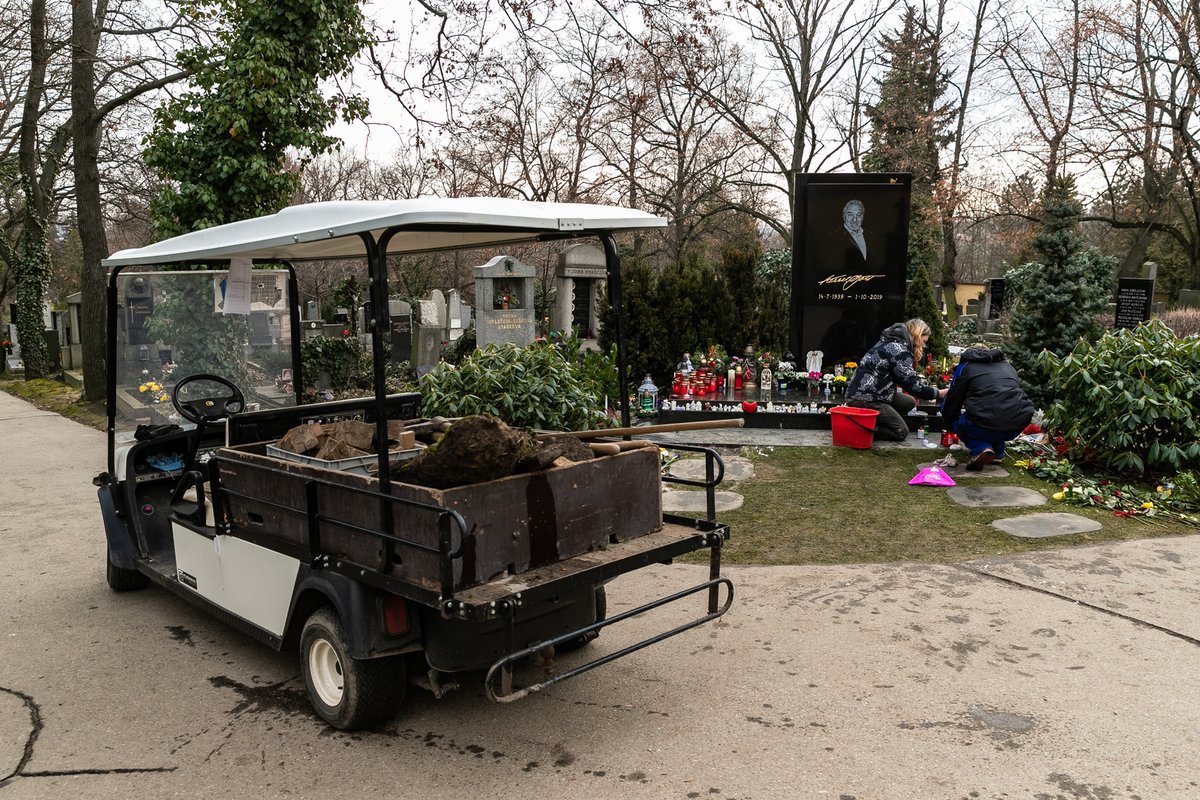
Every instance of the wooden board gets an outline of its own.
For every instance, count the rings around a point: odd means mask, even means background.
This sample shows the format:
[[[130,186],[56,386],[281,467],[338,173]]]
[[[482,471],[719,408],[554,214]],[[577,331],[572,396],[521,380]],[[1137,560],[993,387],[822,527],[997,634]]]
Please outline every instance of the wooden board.
[[[459,557],[453,560],[454,590],[487,582],[646,535],[662,528],[660,461],[657,448],[648,448],[442,491],[393,481],[391,497],[456,511],[468,525]],[[269,457],[262,443],[222,449],[217,453],[222,485],[248,498],[228,498],[234,525],[308,549],[309,536],[305,483],[311,478],[321,479],[315,486],[321,552],[432,590],[441,588],[441,561],[438,553],[420,549],[438,547],[437,512],[391,502],[394,535],[407,542],[397,546],[391,559],[381,538],[345,528],[346,523],[372,531],[384,531],[381,500],[361,493],[379,488],[375,479]]]

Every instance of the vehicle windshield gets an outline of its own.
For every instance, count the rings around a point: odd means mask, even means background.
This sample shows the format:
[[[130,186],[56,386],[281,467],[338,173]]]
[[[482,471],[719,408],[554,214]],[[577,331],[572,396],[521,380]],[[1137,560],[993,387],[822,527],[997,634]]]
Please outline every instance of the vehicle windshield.
[[[116,362],[113,366],[116,383],[115,432],[118,439],[127,439],[139,425],[176,424],[193,427],[176,412],[170,396],[177,382],[196,374],[212,374],[232,382],[245,396],[246,410],[296,405],[292,374],[291,304],[286,270],[250,270],[248,292],[229,287],[229,271],[147,271],[140,267],[137,272],[122,272],[117,279],[117,303]],[[208,380],[191,384],[188,399],[214,385]]]

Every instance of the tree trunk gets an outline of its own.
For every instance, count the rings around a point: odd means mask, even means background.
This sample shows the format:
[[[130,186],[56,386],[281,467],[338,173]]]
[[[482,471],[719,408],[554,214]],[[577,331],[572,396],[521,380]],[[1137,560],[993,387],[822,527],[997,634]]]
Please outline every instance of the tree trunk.
[[[91,0],[77,0],[72,5],[72,69],[71,82],[75,191],[78,226],[82,249],[81,302],[81,335],[84,381],[83,399],[94,401],[105,398],[106,306],[105,271],[101,264],[108,251],[102,211],[98,166],[101,132],[95,104],[95,61],[98,38]]]
[[[37,146],[37,128],[45,86],[48,56],[46,41],[46,0],[33,0],[30,7],[30,44],[31,66],[20,126],[19,147],[19,162],[24,200],[21,235],[15,267],[17,287],[17,328],[26,379],[40,378],[49,374],[50,367],[44,334],[45,325],[43,318],[44,298],[50,270],[50,256],[46,233],[47,200],[38,179]]]
[[[943,258],[940,284],[943,291],[943,297],[947,310],[947,317],[949,324],[953,325],[957,320],[958,314],[956,303],[956,293],[957,283],[956,276],[957,242],[955,236],[955,223],[952,215],[943,213],[942,218]]]

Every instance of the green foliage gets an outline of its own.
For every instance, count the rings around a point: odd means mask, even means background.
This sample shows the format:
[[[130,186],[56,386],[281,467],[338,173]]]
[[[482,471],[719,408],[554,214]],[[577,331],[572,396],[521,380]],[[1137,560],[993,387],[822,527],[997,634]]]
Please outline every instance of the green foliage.
[[[43,316],[44,300],[51,269],[51,254],[44,220],[33,212],[34,203],[28,178],[21,176],[25,206],[18,246],[15,252],[9,254],[17,288],[15,321],[27,380],[49,377],[52,369],[49,352],[44,337],[45,324]]]
[[[1155,319],[1134,329],[1110,332],[1094,344],[1082,340],[1072,352],[1061,358],[1048,351],[1039,357],[1039,364],[1047,378],[1049,394],[1057,399],[1046,413],[1051,429],[1063,436],[1072,459],[1088,461],[1118,472],[1171,473],[1200,467],[1200,419],[1196,403],[1200,395],[1200,337],[1178,339],[1165,325]]]
[[[305,340],[301,347],[301,359],[305,384],[301,391],[310,398],[317,392],[316,387],[328,381],[328,390],[336,397],[361,396],[374,390],[374,378],[372,354],[369,348],[363,346],[355,336],[339,337],[315,337]],[[410,361],[393,363],[385,350],[385,391],[390,394],[415,390],[416,376]]]
[[[176,367],[173,373],[179,378],[200,373],[216,374],[248,389],[250,379],[243,350],[252,330],[248,316],[233,314],[227,315],[214,311],[212,283],[181,275],[173,276],[164,274],[156,279],[161,291],[152,314],[146,321],[152,339],[170,346]]]
[[[363,98],[322,95],[329,81],[350,72],[352,57],[367,44],[363,18],[357,0],[278,0],[268,3],[239,0],[200,0],[191,11],[220,23],[214,42],[178,53],[178,65],[192,74],[190,89],[156,110],[154,126],[146,142],[145,162],[168,184],[152,202],[152,215],[160,234],[171,235],[277,211],[288,203],[297,188],[297,172],[285,169],[285,159],[298,154],[301,167],[311,158],[334,148],[338,141],[324,132],[337,121],[364,118],[368,106]]]
[[[1093,249],[1084,250],[1077,230],[1082,207],[1075,198],[1073,179],[1057,178],[1049,184],[1044,202],[1045,217],[1043,230],[1035,237],[1035,246],[1042,257],[1042,262],[1024,265],[1014,277],[1020,292],[1014,297],[1009,295],[1006,275],[1006,303],[1012,303],[1009,319],[1010,340],[1005,347],[1009,359],[1020,375],[1031,398],[1040,406],[1047,406],[1055,397],[1046,389],[1046,377],[1041,370],[1039,355],[1044,349],[1061,356],[1071,351],[1079,341],[1095,342],[1102,333],[1097,318],[1106,309],[1111,295],[1115,261]]]
[[[745,337],[747,342],[772,348],[776,352],[782,352],[782,346],[790,340],[790,314],[792,267],[792,252],[789,247],[762,253],[757,262],[754,284],[757,301],[753,309],[752,319],[757,334]]]
[[[305,340],[301,347],[301,359],[303,374],[306,380],[306,386],[314,386],[323,381],[322,376],[326,376],[330,390],[340,392],[353,388],[363,388],[364,377],[366,387],[373,387],[373,375],[369,352],[364,351],[356,337],[331,337],[317,336]]]
[[[722,263],[716,268],[698,262],[669,267],[658,274],[640,260],[628,259],[622,267],[625,330],[631,392],[647,373],[659,387],[667,384],[684,352],[692,352],[694,361],[714,344],[740,354],[748,343],[760,352],[782,353],[788,338],[791,272],[791,251],[777,250],[762,254],[754,241],[735,236],[722,250]],[[615,344],[615,324],[607,302],[603,302],[601,316],[603,328],[599,342],[604,349]]]
[[[511,344],[489,345],[476,351],[458,366],[442,362],[420,380],[424,414],[453,417],[482,414],[493,415],[515,426],[546,430],[584,430],[605,426],[607,418],[600,396],[576,366],[565,359],[555,346],[543,342],[524,347]]]
[[[1016,461],[1015,465],[1026,469],[1038,477],[1060,486],[1062,490],[1052,494],[1054,500],[1076,506],[1110,510],[1117,517],[1151,522],[1167,518],[1191,525],[1200,525],[1200,517],[1191,512],[1197,507],[1187,499],[1186,489],[1180,490],[1178,482],[1186,486],[1194,485],[1195,477],[1194,473],[1180,473],[1175,482],[1165,481],[1151,489],[1103,478],[1086,475],[1068,460],[1055,458],[1046,454],[1035,454],[1026,459]]]
[[[942,229],[938,213],[928,189],[924,187],[914,187],[912,198],[907,249],[907,277],[914,280],[918,273],[924,271],[931,276],[941,274],[939,269],[942,247]]]
[[[358,309],[366,298],[367,286],[352,276],[347,276],[339,281],[333,288],[331,294],[331,300],[336,306],[348,309],[349,325],[350,334],[354,335],[358,333]]]
[[[572,335],[560,341],[557,346],[569,364],[573,365],[576,373],[586,390],[600,397],[603,405],[611,407],[618,403],[621,394],[616,366],[617,354],[616,345],[611,345],[607,354],[591,349],[582,348],[583,339]],[[636,376],[630,376],[630,382],[636,381]]]
[[[670,310],[659,305],[659,282],[652,268],[641,259],[627,259],[622,266],[623,309],[628,375],[632,385],[626,389],[632,390],[644,374],[651,374],[660,385],[671,373],[679,356],[690,344],[683,344],[670,334],[666,318]],[[601,305],[600,315],[602,326],[598,344],[607,351],[616,344],[616,325],[607,297]]]
[[[951,141],[952,105],[941,101],[949,85],[949,73],[937,65],[942,42],[914,6],[908,6],[900,29],[882,37],[880,43],[886,70],[878,81],[879,95],[877,102],[866,109],[870,124],[870,148],[862,162],[864,170],[874,172],[907,172],[912,174],[912,190],[908,245],[908,277],[913,280],[922,269],[931,277],[940,277],[942,233],[939,211],[932,194],[940,173],[939,149]]]
[[[475,351],[477,344],[477,337],[474,325],[463,331],[460,336],[449,344],[443,351],[441,355],[441,359],[454,365],[458,365]]]
[[[939,358],[948,355],[946,327],[943,322],[941,314],[936,305],[933,286],[928,274],[924,268],[919,268],[915,276],[909,285],[905,297],[904,315],[906,319],[919,318],[927,322],[931,332],[925,351]]]
[[[947,344],[962,347],[969,347],[976,343],[979,337],[977,318],[973,315],[969,316],[963,315],[953,325],[947,327]]]

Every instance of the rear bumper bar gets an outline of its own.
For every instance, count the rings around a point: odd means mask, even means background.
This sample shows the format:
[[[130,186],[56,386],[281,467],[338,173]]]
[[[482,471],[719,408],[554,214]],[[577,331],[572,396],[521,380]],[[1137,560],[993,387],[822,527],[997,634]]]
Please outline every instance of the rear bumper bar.
[[[511,703],[556,684],[721,617],[731,606],[735,589],[730,579],[718,577],[570,632],[535,644],[497,660],[489,669],[485,681],[485,690],[489,699],[501,703]],[[709,594],[709,610],[705,615],[605,655],[526,687],[514,690],[511,684],[513,665],[548,647],[553,647],[707,590]],[[719,603],[722,585],[728,590],[723,603]]]

